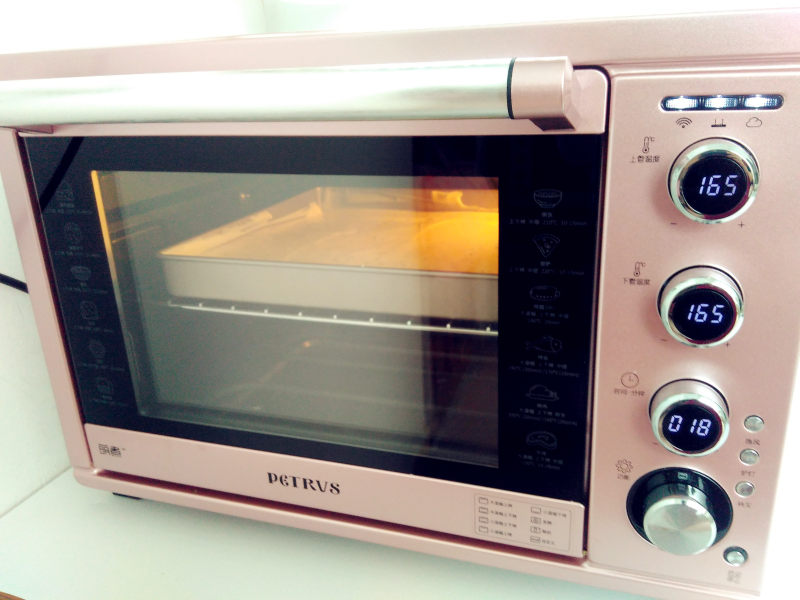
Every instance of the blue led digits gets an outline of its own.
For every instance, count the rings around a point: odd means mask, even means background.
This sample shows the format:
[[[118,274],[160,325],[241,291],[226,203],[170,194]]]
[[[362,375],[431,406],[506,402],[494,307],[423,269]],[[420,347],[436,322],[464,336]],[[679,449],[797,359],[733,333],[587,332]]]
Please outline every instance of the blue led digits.
[[[677,209],[690,219],[704,223],[721,223],[735,219],[750,207],[756,196],[759,180],[758,166],[752,153],[740,143],[724,138],[709,138],[695,143],[684,150],[673,163],[668,181],[670,195]]]
[[[688,345],[698,347],[707,347],[725,343],[736,333],[742,322],[743,310],[742,292],[737,283],[725,272],[710,266],[694,266],[676,273],[666,281],[659,295],[659,314],[668,333],[677,340]]]
[[[710,385],[701,381],[685,379],[673,381],[660,388],[651,400],[650,415],[653,432],[656,438],[664,447],[672,452],[686,456],[701,456],[714,452],[725,442],[729,429],[727,404],[720,392]]]

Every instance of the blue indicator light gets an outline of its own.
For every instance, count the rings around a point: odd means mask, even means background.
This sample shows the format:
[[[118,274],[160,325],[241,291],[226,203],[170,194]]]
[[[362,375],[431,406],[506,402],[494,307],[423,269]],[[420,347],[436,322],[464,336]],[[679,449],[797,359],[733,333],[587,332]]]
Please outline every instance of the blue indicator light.
[[[691,96],[677,96],[665,97],[660,104],[664,111],[684,111],[688,110],[695,111],[738,110],[774,110],[783,107],[784,97],[777,94],[752,94],[750,95],[725,95]]]
[[[728,110],[737,108],[738,102],[738,98],[729,96],[715,96],[713,97],[707,97],[703,99],[703,107],[706,109],[717,110],[724,109],[728,109]]]
[[[744,107],[747,109],[770,109],[779,108],[782,104],[782,97],[778,96],[768,96],[756,95],[754,96],[748,96],[744,101]]]
[[[699,108],[700,104],[699,99],[691,97],[680,96],[680,97],[665,98],[662,104],[665,110],[673,111],[680,110],[695,110]]]

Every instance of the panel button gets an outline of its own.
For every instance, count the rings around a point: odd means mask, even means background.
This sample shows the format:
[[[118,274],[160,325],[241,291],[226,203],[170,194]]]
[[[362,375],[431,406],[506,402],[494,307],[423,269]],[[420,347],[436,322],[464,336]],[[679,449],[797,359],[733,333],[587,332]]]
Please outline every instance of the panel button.
[[[743,481],[736,484],[735,490],[738,495],[742,497],[748,497],[752,496],[755,491],[755,485],[752,483],[747,481]]]
[[[745,428],[749,431],[755,433],[760,432],[764,428],[765,424],[764,420],[759,416],[755,415],[751,415],[746,418],[744,422]]]
[[[747,552],[743,548],[737,547],[730,547],[725,550],[723,557],[726,563],[732,566],[741,566],[745,564],[749,558]]]
[[[760,457],[759,453],[753,449],[746,449],[741,451],[740,456],[740,461],[745,464],[750,466],[754,465],[759,461]]]

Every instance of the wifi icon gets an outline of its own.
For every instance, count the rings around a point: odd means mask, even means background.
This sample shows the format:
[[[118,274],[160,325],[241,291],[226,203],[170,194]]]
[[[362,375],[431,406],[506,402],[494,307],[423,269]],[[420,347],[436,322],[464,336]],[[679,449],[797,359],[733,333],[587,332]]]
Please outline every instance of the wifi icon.
[[[674,122],[683,129],[692,124],[692,120],[690,118],[686,117],[681,117]]]

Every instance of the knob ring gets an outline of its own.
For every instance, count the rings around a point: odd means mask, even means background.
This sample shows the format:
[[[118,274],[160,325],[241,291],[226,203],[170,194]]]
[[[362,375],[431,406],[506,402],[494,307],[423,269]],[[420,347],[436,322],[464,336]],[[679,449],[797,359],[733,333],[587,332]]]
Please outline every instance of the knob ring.
[[[629,491],[626,504],[628,516],[631,524],[638,534],[649,543],[667,552],[671,550],[659,546],[649,538],[644,527],[646,512],[664,498],[671,497],[680,497],[687,501],[701,505],[713,519],[717,534],[706,543],[702,543],[699,547],[679,554],[698,554],[713,546],[723,539],[730,529],[733,519],[733,507],[728,496],[720,485],[709,477],[697,471],[685,468],[663,468],[644,475],[635,482]]]
[[[703,382],[695,380],[678,380],[666,384],[657,390],[651,400],[650,407],[651,422],[654,435],[660,444],[670,451],[678,455],[696,457],[708,455],[719,449],[726,442],[730,430],[727,404],[722,394],[711,386]],[[712,445],[706,449],[698,452],[688,452],[679,448],[671,443],[664,435],[663,430],[664,419],[668,411],[678,405],[689,406],[699,406],[710,411],[717,417],[720,429],[719,435]]]
[[[668,190],[673,203],[683,215],[697,222],[708,224],[723,223],[733,220],[749,209],[755,199],[759,184],[759,169],[753,154],[741,144],[725,138],[709,138],[699,141],[684,149],[671,166],[668,177]],[[684,195],[682,183],[690,168],[700,161],[710,158],[721,158],[730,160],[743,170],[746,181],[746,189],[740,201],[728,210],[721,213],[707,214],[693,208]]]

